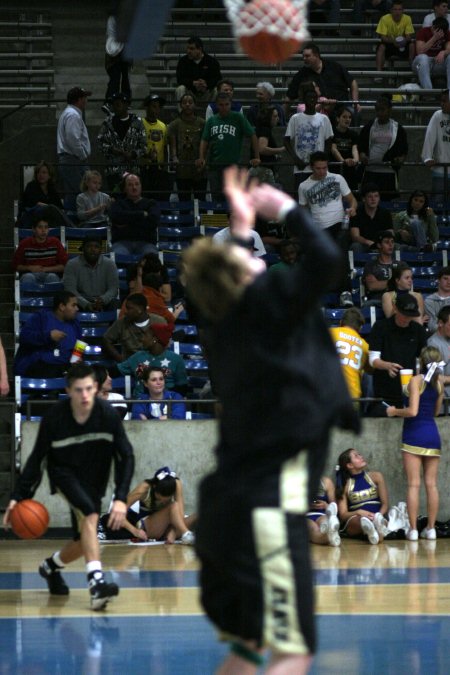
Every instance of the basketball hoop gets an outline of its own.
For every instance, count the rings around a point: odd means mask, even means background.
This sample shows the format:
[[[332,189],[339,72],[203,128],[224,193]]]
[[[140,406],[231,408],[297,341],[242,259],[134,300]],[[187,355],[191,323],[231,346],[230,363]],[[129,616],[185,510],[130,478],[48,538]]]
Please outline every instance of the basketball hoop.
[[[307,0],[252,0],[248,3],[243,0],[223,0],[227,10],[227,15],[232,25],[234,35],[241,49],[251,57],[263,63],[281,63],[298,51],[303,42],[309,38],[306,15]]]

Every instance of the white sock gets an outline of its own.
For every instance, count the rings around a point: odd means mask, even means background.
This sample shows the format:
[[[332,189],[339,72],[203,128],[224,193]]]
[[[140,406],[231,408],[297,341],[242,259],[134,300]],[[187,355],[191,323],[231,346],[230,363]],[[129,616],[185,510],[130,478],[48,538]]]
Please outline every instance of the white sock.
[[[60,553],[62,552],[58,551],[52,555],[52,559],[55,564],[59,568],[63,568],[65,567],[65,563],[61,560]]]
[[[100,561],[91,561],[87,563],[86,564],[86,570],[87,574],[102,570],[102,565]]]

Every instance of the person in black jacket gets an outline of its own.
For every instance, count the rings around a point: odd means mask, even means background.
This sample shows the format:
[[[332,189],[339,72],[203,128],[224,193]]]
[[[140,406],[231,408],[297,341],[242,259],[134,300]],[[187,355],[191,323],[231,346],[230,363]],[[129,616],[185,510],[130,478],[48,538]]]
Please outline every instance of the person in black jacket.
[[[267,674],[282,664],[300,675],[307,672],[315,646],[311,576],[306,515],[323,471],[330,429],[334,425],[355,429],[358,425],[335,351],[320,311],[321,297],[335,283],[340,271],[341,254],[331,239],[312,223],[310,216],[291,197],[269,185],[247,184],[247,174],[232,166],[224,172],[224,191],[231,207],[232,242],[220,245],[206,238],[197,241],[182,255],[182,271],[188,297],[207,322],[204,334],[212,381],[222,407],[216,470],[201,483],[197,552],[201,561],[202,602],[208,615],[224,634],[235,636],[223,672],[255,673],[261,661],[260,651],[265,645],[273,650]],[[266,274],[264,262],[252,256],[250,237],[256,216],[284,222],[290,236],[297,236],[304,257],[302,264],[276,274]]]
[[[382,200],[390,200],[398,196],[398,176],[399,170],[405,159],[408,152],[408,144],[406,132],[402,125],[391,118],[392,104],[389,96],[383,95],[378,98],[375,106],[376,118],[364,126],[358,139],[358,148],[361,162],[365,167],[361,188],[362,190],[364,183],[375,182],[379,187]]]
[[[66,378],[68,398],[56,404],[42,419],[34,448],[23,469],[5,513],[3,521],[5,527],[9,526],[11,514],[18,501],[32,497],[40,483],[45,461],[52,493],[59,493],[70,504],[74,535],[74,539],[66,544],[62,549],[43,561],[39,568],[39,573],[46,581],[51,595],[69,595],[69,589],[60,573],[63,567],[83,556],[85,561],[92,610],[102,610],[111,598],[118,595],[119,589],[115,583],[107,583],[103,574],[97,537],[97,528],[102,498],[105,494],[112,461],[115,465],[115,483],[114,498],[108,522],[109,528],[116,530],[122,526],[127,510],[126,500],[134,468],[133,448],[127,438],[121,421],[111,405],[96,397],[97,385],[93,369],[86,364],[78,363],[69,370]]]
[[[217,84],[222,78],[220,67],[218,60],[204,52],[203,43],[199,37],[189,37],[187,43],[186,54],[179,59],[176,70],[176,78],[177,82],[176,97],[178,101],[186,93],[192,93],[197,103],[201,101],[206,103],[215,99],[216,88]]]

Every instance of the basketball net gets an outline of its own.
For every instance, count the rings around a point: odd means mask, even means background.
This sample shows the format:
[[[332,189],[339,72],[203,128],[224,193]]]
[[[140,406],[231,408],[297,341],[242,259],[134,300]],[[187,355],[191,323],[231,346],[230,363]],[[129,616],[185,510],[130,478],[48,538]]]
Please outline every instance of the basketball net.
[[[267,10],[263,9],[254,13],[244,22],[240,15],[241,11],[248,3],[244,0],[222,0],[227,10],[227,15],[232,25],[234,37],[239,38],[246,36],[252,36],[257,34],[262,31],[282,37],[286,40],[293,39],[297,40],[302,43],[310,38],[307,28],[307,18],[306,13],[308,4],[308,0],[286,0],[286,5],[290,5],[297,11],[290,13],[285,12],[282,16],[275,5],[275,8],[268,3]]]

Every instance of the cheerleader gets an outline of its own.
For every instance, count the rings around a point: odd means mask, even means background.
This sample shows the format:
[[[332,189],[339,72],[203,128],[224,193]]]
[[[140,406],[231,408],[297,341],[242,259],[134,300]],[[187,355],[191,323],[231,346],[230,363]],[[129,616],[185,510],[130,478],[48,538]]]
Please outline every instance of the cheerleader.
[[[384,517],[388,510],[388,494],[383,475],[379,472],[367,470],[367,463],[365,459],[357,450],[350,448],[345,451],[339,456],[336,474],[336,495],[340,520],[344,525],[343,529],[351,537],[357,537],[362,534],[366,535],[370,543],[375,545],[379,543],[389,531],[387,527],[388,523]]]

